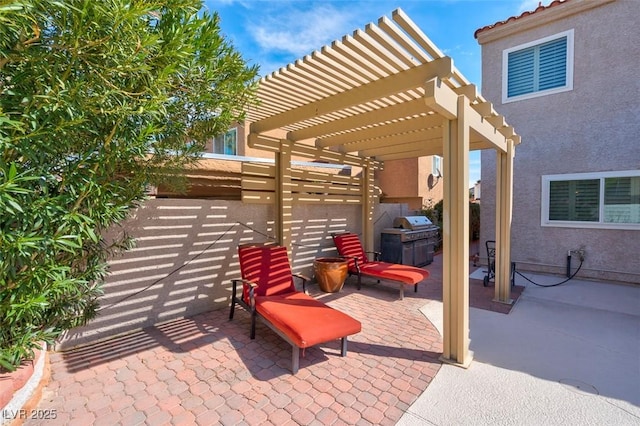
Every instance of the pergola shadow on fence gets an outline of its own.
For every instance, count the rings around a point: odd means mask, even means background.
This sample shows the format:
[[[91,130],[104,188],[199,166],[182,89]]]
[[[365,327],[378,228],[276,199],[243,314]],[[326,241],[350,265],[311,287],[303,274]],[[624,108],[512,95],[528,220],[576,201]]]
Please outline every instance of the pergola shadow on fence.
[[[362,205],[363,237],[365,249],[373,250],[372,210],[377,194],[374,187],[374,170],[382,167],[385,160],[402,159],[441,154],[445,173],[444,186],[443,260],[444,346],[443,360],[462,366],[470,364],[468,318],[468,154],[470,150],[495,149],[498,157],[496,290],[496,300],[510,304],[509,266],[513,155],[520,137],[454,66],[452,59],[444,55],[403,11],[399,9],[393,12],[391,19],[382,16],[377,24],[371,24],[263,78],[258,89],[260,105],[249,111],[250,129],[249,146],[275,153],[275,166],[248,164],[244,165],[243,176],[252,176],[243,181],[242,200],[249,203],[275,203],[276,236],[280,244],[291,247],[292,204],[297,203],[357,203]],[[291,157],[304,157],[316,161],[350,165],[363,169],[359,177],[313,174],[291,168]]]

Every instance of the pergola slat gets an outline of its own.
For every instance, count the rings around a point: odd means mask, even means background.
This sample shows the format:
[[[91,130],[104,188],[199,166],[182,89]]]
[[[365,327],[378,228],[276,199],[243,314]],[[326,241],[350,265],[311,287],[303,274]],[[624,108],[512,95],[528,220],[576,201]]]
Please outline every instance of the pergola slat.
[[[425,50],[431,57],[428,56],[422,48],[404,33],[391,21],[386,17],[381,17],[378,22],[379,27],[383,30],[399,45],[408,52],[415,57],[422,63],[429,62],[430,60],[444,57],[444,55],[438,51],[437,55],[432,54],[437,48],[429,50]]]
[[[302,194],[297,193],[290,195],[289,202],[300,204],[362,204],[362,196],[348,195],[322,195]],[[241,194],[241,198],[244,203],[253,204],[273,204],[276,200],[276,192],[256,191],[247,191],[243,190]]]
[[[441,134],[441,128],[436,128],[429,131],[410,133],[405,135],[406,141],[398,142],[394,144],[387,144],[383,146],[373,147],[359,151],[362,156],[375,157],[398,153],[415,152],[423,150],[437,140],[440,139],[437,134]],[[438,155],[438,152],[433,153]]]
[[[435,116],[424,116],[422,117],[411,118],[400,120],[395,120],[389,123],[381,124],[377,126],[354,131],[349,133],[345,133],[324,139],[320,143],[316,143],[316,146],[330,146],[341,145],[351,141],[354,143],[361,141],[373,139],[382,135],[397,135],[412,131],[433,127],[442,123],[442,118]]]
[[[392,19],[411,37],[415,40],[418,45],[422,47],[432,58],[440,58],[445,56],[442,52],[406,14],[403,10],[397,9],[392,12]],[[382,21],[385,18],[381,18]]]
[[[294,65],[289,65],[293,68],[294,67],[306,73],[310,76],[310,80],[318,83],[316,84],[325,84],[332,94],[349,88],[350,86],[341,79],[335,78],[331,73],[327,73],[315,66],[311,62],[311,56],[307,56],[302,60],[297,60]]]
[[[411,132],[380,137],[378,138],[360,141],[342,145],[341,148],[346,152],[360,152],[360,155],[364,155],[363,152],[367,150],[403,144],[413,142],[417,140],[429,141],[434,144],[441,150],[439,139],[441,139],[441,129],[444,121],[438,116],[428,116],[421,118],[432,120],[431,125]]]
[[[386,161],[399,160],[413,158],[428,156],[433,155],[442,155],[442,148],[435,146],[426,146],[422,149],[416,150],[415,151],[399,152],[391,154],[380,155],[376,157],[381,161]]]
[[[329,183],[341,185],[359,186],[361,183],[361,178],[354,176],[349,176],[329,173],[325,171],[318,171],[295,168],[291,170],[291,176],[293,180],[323,181]],[[272,164],[256,163],[246,162],[242,164],[242,170],[243,176],[265,178],[275,178],[275,166]],[[321,167],[321,163],[317,166]]]
[[[426,63],[379,80],[370,82],[366,87],[359,86],[347,91],[307,104],[268,118],[255,122],[251,124],[251,132],[258,133],[281,128],[293,122],[298,122],[309,118],[370,101],[375,98],[382,97],[414,88],[435,77],[445,78],[452,74],[453,64],[450,58],[444,57],[439,59]]]
[[[345,72],[353,76],[358,76],[361,81],[364,82],[380,78],[384,73],[380,68],[372,64],[349,49],[345,48],[340,41],[334,41],[330,47],[323,47],[321,52],[332,65],[339,71]]]
[[[376,49],[376,46],[372,43],[367,44],[369,45],[364,44],[358,39],[347,35],[343,39],[343,43],[351,49],[366,58],[375,59],[379,67],[386,70],[386,75],[407,69],[410,67],[405,65],[402,61],[398,59],[393,55],[391,55],[383,50]],[[360,36],[363,38],[367,35],[361,32]],[[384,75],[379,76],[383,77]]]
[[[343,55],[347,58],[351,59],[352,61],[368,71],[372,75],[374,79],[382,78],[392,72],[392,69],[385,63],[373,52],[365,48],[357,46],[352,37],[346,36],[339,42],[337,41],[331,44],[336,53]]]
[[[382,123],[386,120],[393,120],[412,116],[420,107],[424,106],[424,99],[415,99],[410,101],[388,105],[368,112],[350,116],[345,118],[320,124],[315,126],[311,126],[301,130],[289,132],[287,137],[291,140],[296,141],[333,134],[359,128],[373,124]],[[328,144],[325,145],[321,144],[315,146],[322,147],[332,146]]]
[[[366,160],[360,157],[332,151],[322,151],[318,150],[314,147],[302,144],[296,144],[291,149],[292,155],[312,158],[316,160],[325,161],[336,164],[343,164],[355,166],[363,166]],[[254,134],[250,134],[248,138],[248,145],[253,148],[262,149],[271,152],[279,152],[281,144],[279,139],[272,138]]]
[[[349,88],[361,85],[367,81],[358,76],[358,79],[351,78],[352,76],[349,70],[336,64],[320,52],[316,51],[311,54],[310,60],[308,56],[303,60],[313,61],[313,66],[331,75],[337,80],[343,82]]]

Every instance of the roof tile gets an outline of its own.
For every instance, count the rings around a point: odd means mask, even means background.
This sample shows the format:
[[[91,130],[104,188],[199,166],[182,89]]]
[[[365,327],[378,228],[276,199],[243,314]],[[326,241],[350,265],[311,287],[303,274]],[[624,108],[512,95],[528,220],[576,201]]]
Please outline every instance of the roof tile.
[[[522,19],[539,12],[543,11],[570,1],[571,0],[555,0],[548,5],[543,7],[542,2],[539,2],[538,6],[535,10],[531,11],[526,11],[521,14],[517,16],[512,16],[503,21],[499,21],[493,24],[482,27],[475,31],[474,36],[477,40],[479,33],[504,25],[510,22]]]

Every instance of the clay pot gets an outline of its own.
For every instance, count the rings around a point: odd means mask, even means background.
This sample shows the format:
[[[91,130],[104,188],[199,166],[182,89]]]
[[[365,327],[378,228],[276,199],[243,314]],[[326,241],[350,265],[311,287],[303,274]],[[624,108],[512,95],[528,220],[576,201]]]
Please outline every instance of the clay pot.
[[[348,273],[348,263],[346,259],[338,257],[322,257],[314,260],[314,266],[315,276],[321,290],[325,292],[332,293],[340,291],[343,286]]]

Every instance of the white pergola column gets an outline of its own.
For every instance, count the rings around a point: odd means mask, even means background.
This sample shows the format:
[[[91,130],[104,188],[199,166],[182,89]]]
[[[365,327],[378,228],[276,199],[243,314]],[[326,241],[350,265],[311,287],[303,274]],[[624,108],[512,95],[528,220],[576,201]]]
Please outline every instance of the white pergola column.
[[[510,296],[511,292],[511,266],[510,251],[513,193],[513,161],[515,148],[513,140],[507,140],[507,152],[497,151],[496,174],[496,227],[495,280],[495,296],[494,300],[501,303],[512,304],[513,302]]]
[[[468,154],[469,150],[469,128],[465,121],[466,104],[464,96],[459,96],[457,103],[457,119],[445,121],[443,139],[444,199],[443,226],[443,308],[444,344],[442,361],[468,368],[472,360],[469,350],[469,270],[468,258],[469,226],[468,214],[469,208],[468,182],[469,170]]]

